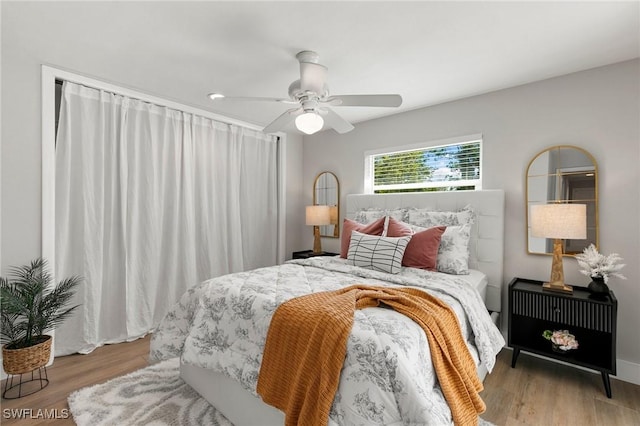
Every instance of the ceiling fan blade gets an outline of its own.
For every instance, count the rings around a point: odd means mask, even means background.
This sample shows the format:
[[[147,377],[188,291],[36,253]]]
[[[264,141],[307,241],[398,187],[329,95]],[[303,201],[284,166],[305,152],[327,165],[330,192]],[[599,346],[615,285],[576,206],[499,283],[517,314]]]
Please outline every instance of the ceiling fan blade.
[[[320,95],[324,93],[328,71],[326,67],[320,64],[307,62],[300,62],[300,86],[302,91],[310,91]]]
[[[212,93],[207,96],[211,99],[217,102],[222,101],[245,101],[268,102],[277,102],[287,104],[298,104],[298,101],[290,99],[284,98],[258,97],[239,97],[233,96],[229,97],[214,93]]]
[[[324,102],[334,106],[355,106],[378,107],[399,107],[402,103],[402,97],[397,94],[379,94],[377,95],[341,95],[331,96]]]
[[[354,126],[332,110],[327,107],[324,117],[325,124],[330,127],[334,129],[337,133],[343,134],[348,132],[354,129]]]
[[[275,133],[281,130],[294,120],[296,116],[302,113],[302,108],[294,108],[286,111],[278,117],[263,129],[263,133],[267,134],[271,133]]]

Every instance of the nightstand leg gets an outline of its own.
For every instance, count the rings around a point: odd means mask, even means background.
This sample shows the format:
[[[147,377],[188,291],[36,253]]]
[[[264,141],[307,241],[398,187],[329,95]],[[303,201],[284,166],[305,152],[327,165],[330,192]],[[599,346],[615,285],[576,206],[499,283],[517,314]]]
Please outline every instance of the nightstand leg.
[[[511,368],[515,368],[516,362],[520,352],[520,349],[516,348],[513,349]]]
[[[606,394],[608,398],[612,398],[612,394],[610,380],[609,375],[606,371],[601,371],[602,378],[604,385]]]

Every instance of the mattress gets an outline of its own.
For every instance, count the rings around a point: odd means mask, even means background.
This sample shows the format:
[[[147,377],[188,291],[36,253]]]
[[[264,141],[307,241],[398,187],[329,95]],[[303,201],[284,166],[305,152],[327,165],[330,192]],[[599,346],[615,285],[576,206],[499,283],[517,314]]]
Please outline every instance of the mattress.
[[[478,270],[470,269],[468,275],[458,275],[457,277],[463,280],[468,283],[472,287],[477,289],[483,301],[486,302],[488,280],[486,275],[482,272]]]

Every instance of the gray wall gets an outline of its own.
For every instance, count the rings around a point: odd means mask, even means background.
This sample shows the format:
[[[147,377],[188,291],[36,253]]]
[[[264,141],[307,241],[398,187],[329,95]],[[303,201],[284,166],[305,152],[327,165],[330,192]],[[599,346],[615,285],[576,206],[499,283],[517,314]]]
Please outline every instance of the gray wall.
[[[619,375],[627,368],[636,369],[634,380],[640,381],[640,342],[637,329],[640,324],[640,218],[640,176],[638,169],[640,154],[640,61],[634,60],[538,82],[357,124],[354,131],[343,135],[328,131],[304,138],[304,186],[310,188],[317,173],[323,170],[333,171],[340,180],[343,204],[346,194],[363,192],[364,151],[424,142],[477,133],[483,133],[483,188],[488,189],[504,189],[506,194],[505,257],[505,278],[520,277],[547,280],[550,273],[551,257],[527,254],[525,236],[525,175],[528,162],[539,152],[552,145],[567,144],[583,147],[594,156],[599,165],[600,245],[602,253],[618,252],[628,263],[623,272],[629,280],[612,279],[610,285],[619,300],[618,329],[618,358],[636,365],[619,364]],[[565,281],[586,287],[590,279],[579,273],[575,259],[564,260]],[[323,238],[324,250],[339,250],[339,241]],[[305,194],[307,204],[311,199],[311,190]],[[306,240],[307,246],[311,248],[312,240],[310,236]]]

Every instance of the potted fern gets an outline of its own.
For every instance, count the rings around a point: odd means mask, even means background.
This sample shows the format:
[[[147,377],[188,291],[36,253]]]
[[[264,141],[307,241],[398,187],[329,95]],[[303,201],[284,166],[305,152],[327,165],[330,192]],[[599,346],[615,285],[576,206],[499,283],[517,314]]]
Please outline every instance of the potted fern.
[[[62,280],[55,286],[51,286],[52,276],[47,272],[46,261],[39,257],[27,265],[10,268],[10,278],[0,277],[0,298],[1,330],[0,341],[4,344],[2,348],[4,370],[9,374],[21,374],[30,372],[47,364],[50,356],[52,338],[45,333],[55,328],[71,314],[78,305],[68,308],[66,306],[73,296],[76,287],[81,281],[80,277],[75,276]]]

